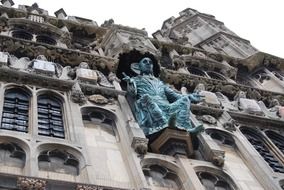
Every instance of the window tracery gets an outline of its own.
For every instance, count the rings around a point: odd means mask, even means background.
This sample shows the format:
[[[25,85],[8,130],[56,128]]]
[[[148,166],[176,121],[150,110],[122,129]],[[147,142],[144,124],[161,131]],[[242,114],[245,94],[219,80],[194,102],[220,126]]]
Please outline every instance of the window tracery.
[[[149,185],[152,186],[162,187],[173,190],[181,190],[182,188],[181,182],[179,178],[175,172],[170,170],[170,169],[163,167],[159,165],[147,165],[143,167],[143,172]]]
[[[23,149],[18,146],[17,144],[13,143],[1,143],[0,146],[0,164],[11,166],[15,166],[18,167],[23,168],[25,164],[26,155]]]
[[[66,151],[59,150],[57,149],[53,149],[55,150],[50,150],[42,151],[38,157],[38,165],[40,170],[50,171],[59,173],[63,173],[73,175],[79,175],[79,160],[74,156]]]
[[[200,171],[196,173],[203,186],[206,190],[234,190],[235,188],[223,178],[221,176],[211,173],[203,171]]]

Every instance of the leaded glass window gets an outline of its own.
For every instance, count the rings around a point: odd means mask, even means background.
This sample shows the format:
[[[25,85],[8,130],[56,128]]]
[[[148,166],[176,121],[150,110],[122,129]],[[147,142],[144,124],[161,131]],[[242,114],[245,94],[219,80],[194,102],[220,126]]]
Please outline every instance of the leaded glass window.
[[[262,157],[271,168],[274,172],[284,173],[284,166],[270,149],[265,142],[262,136],[259,135],[256,131],[246,128],[243,127],[242,129],[241,127],[241,131],[248,140],[256,150]]]
[[[46,95],[42,95],[38,97],[38,107],[37,105],[38,111],[38,134],[41,135],[54,137],[61,138],[65,138],[64,126],[63,122],[62,109],[62,104],[58,99]]]
[[[30,98],[27,93],[20,89],[8,89],[10,90],[6,90],[4,97],[4,102],[2,116],[1,129],[11,130],[23,132],[27,133],[28,131],[29,110],[29,104]]]

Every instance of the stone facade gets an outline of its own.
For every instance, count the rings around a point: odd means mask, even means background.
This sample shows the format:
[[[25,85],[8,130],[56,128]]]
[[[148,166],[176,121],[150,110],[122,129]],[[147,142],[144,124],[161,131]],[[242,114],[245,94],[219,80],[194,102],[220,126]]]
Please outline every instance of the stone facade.
[[[56,17],[50,15],[36,4],[29,6],[24,5],[14,8],[13,0],[2,0],[0,22],[0,185],[0,189],[39,190],[147,190],[188,190],[215,189],[238,190],[280,190],[284,188],[284,59],[257,51],[248,41],[237,36],[213,16],[190,9],[182,11],[179,17],[166,20],[161,29],[149,37],[146,31],[115,24],[113,20],[109,20],[100,26],[93,20],[67,15],[62,8],[55,12]],[[191,118],[193,127],[203,123],[205,130],[197,135],[173,128],[168,128],[152,136],[145,136],[135,119],[133,112],[133,101],[126,92],[126,84],[122,79],[125,73],[130,76],[134,75],[129,66],[144,57],[152,58],[154,65],[154,74],[181,94],[196,92],[205,96],[202,102],[191,105]]]

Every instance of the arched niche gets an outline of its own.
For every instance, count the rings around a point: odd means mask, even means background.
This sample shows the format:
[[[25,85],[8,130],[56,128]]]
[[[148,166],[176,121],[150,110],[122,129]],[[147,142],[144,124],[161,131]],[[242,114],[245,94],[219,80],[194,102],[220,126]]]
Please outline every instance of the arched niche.
[[[155,158],[148,158],[141,161],[141,164],[144,175],[148,184],[153,190],[157,189],[180,190],[184,190],[184,189],[181,178],[184,176],[179,176],[181,172],[179,167],[176,165],[168,161]]]
[[[160,67],[158,63],[158,61],[156,57],[150,53],[147,52],[145,53],[140,52],[134,49],[134,50],[124,53],[120,54],[118,60],[119,58],[119,62],[116,74],[120,79],[124,78],[123,72],[129,76],[136,76],[136,73],[133,72],[130,67],[131,64],[136,62],[136,63],[140,61],[141,59],[145,57],[149,57],[153,62],[153,71],[155,76],[158,77],[160,72]],[[122,85],[126,85],[127,84],[123,82],[125,81],[122,81]]]
[[[205,166],[198,166],[194,168],[194,169],[201,183],[205,189],[206,190],[211,190],[215,189],[222,190],[237,190],[239,189],[236,184],[230,176],[226,173],[221,170]]]
[[[81,108],[82,119],[84,127],[81,132],[84,133],[86,146],[90,160],[90,166],[93,173],[94,173],[95,179],[103,184],[116,183],[125,184],[130,184],[131,182],[129,175],[128,165],[125,156],[127,156],[123,153],[117,128],[118,126],[116,121],[116,117],[114,113],[108,110],[101,108],[90,106]]]
[[[248,127],[244,127],[244,126],[240,128],[240,130],[245,137],[246,137],[249,142],[253,147],[259,154],[263,159],[270,167],[274,172],[283,173],[284,173],[284,166],[283,164],[269,146],[263,135],[258,131],[254,129]]]

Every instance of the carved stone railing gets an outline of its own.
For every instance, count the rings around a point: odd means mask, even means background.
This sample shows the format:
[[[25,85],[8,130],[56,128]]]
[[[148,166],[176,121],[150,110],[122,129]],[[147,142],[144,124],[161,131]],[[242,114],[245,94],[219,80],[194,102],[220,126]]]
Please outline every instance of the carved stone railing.
[[[106,70],[110,72],[115,72],[117,68],[118,60],[108,57],[101,56],[89,53],[68,49],[58,47],[51,45],[19,39],[14,38],[7,36],[0,35],[0,50],[3,52],[8,52],[11,54],[21,54],[31,58],[35,58],[39,55],[45,55],[48,60],[55,60],[59,63],[63,65],[77,66],[82,62],[87,62],[91,64],[91,67],[95,67],[101,70]]]
[[[39,86],[44,88],[48,88],[63,91],[67,91],[71,90],[76,81],[67,80],[63,80],[45,76],[41,75],[34,74],[26,72],[23,72],[5,67],[0,67],[0,80],[2,81],[15,83],[26,84],[34,85]],[[117,97],[117,95],[124,95],[127,93],[121,90],[117,90],[110,88],[95,85],[80,83],[81,88],[84,93],[87,94],[100,94],[112,97]]]
[[[209,91],[216,92],[221,92],[226,95],[235,96],[238,91],[243,91],[247,92],[247,97],[253,99],[260,101],[260,100],[264,102],[268,102],[275,98],[278,99],[281,104],[284,104],[284,94],[269,91],[255,88],[243,85],[232,83],[225,81],[218,80],[212,79],[207,78],[194,75],[186,74],[171,70],[162,69],[160,77],[165,82],[175,86],[180,87],[184,86],[188,89],[190,89],[194,88],[197,84],[202,83],[207,87],[205,88]]]

